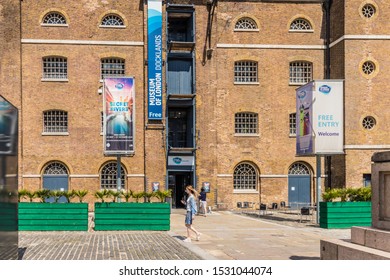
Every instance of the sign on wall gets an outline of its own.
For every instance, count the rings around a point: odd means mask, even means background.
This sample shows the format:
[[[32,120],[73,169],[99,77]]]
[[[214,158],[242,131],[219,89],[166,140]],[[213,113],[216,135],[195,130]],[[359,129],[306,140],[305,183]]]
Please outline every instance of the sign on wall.
[[[344,104],[344,85],[342,80],[317,80],[309,83],[301,87],[296,90],[296,131],[297,135],[296,144],[296,150],[298,155],[306,155],[313,154],[320,155],[343,154],[344,136],[344,112],[343,108]]]
[[[162,73],[163,62],[162,55],[162,0],[148,0],[148,119],[153,120],[162,120],[163,115],[162,112],[162,84],[163,86]]]
[[[194,160],[194,156],[168,156],[168,165],[171,166],[193,166],[195,161]]]
[[[127,155],[134,154],[134,110],[135,92],[134,77],[124,77],[122,78],[108,78],[104,79],[103,108],[103,113],[104,155]]]

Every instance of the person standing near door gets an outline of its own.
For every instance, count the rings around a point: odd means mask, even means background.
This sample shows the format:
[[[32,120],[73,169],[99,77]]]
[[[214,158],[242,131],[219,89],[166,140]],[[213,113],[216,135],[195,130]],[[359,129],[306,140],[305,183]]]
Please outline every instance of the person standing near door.
[[[207,207],[206,194],[204,186],[203,188],[202,186],[201,191],[199,195],[200,207],[202,210],[204,218],[205,216],[206,218],[207,211]]]
[[[186,201],[182,200],[181,202],[185,205],[186,205],[186,210],[185,225],[187,229],[187,238],[183,241],[186,242],[191,242],[191,231],[195,233],[196,235],[196,240],[199,241],[201,233],[195,229],[192,225],[194,219],[197,212],[196,202],[195,200],[198,194],[197,193],[195,189],[190,185],[188,185],[185,190],[185,191],[188,195]]]

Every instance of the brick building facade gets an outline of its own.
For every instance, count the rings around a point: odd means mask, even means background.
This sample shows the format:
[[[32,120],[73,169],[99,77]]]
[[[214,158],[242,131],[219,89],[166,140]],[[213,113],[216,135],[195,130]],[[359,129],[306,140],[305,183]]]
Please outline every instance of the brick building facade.
[[[385,98],[390,62],[386,52],[389,37],[384,35],[389,28],[387,20],[390,9],[384,1],[361,0],[305,1],[238,1],[220,0],[166,1],[162,4],[164,75],[164,118],[160,121],[148,120],[147,57],[147,1],[113,0],[88,0],[65,2],[50,0],[6,0],[0,5],[1,57],[1,93],[20,109],[20,187],[33,190],[45,187],[54,175],[60,177],[68,189],[85,189],[90,191],[87,201],[94,202],[93,193],[101,188],[103,180],[115,175],[116,157],[103,157],[102,112],[102,64],[120,68],[118,75],[135,76],[135,155],[121,158],[125,189],[150,191],[154,182],[158,182],[161,188],[170,188],[174,191],[173,204],[177,208],[185,185],[210,186],[209,203],[234,208],[240,202],[270,203],[290,200],[291,191],[303,185],[304,201],[315,202],[316,157],[297,157],[295,149],[295,89],[309,81],[328,78],[345,80],[345,155],[322,158],[322,173],[330,176],[323,181],[324,186],[341,187],[358,187],[370,181],[370,159],[373,152],[389,149],[389,116],[386,112],[389,98]],[[58,131],[44,130],[53,124],[65,126]],[[187,164],[174,165],[174,159],[187,160]],[[331,2],[328,26],[326,5]],[[9,79],[16,84],[11,91]]]

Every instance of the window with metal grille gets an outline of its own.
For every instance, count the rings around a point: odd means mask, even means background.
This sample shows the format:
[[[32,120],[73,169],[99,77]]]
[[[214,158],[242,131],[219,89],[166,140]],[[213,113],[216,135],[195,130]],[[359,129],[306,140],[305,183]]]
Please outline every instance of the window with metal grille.
[[[310,170],[309,169],[305,164],[299,162],[295,162],[290,168],[288,174],[295,175],[308,175],[310,174]]]
[[[235,116],[235,133],[240,134],[257,134],[258,132],[258,114],[254,113],[246,112],[242,113],[236,113]]]
[[[256,23],[253,19],[246,17],[245,17],[238,20],[235,25],[235,30],[257,30],[258,28]]]
[[[113,14],[111,14],[106,16],[102,19],[101,26],[124,26],[124,22],[122,18],[117,15]]]
[[[289,135],[292,136],[296,136],[296,113],[293,113],[289,114]]]
[[[117,189],[117,163],[115,162],[110,162],[106,164],[105,164],[101,171],[100,176],[100,188],[102,189],[115,190]],[[121,189],[125,189],[125,182],[126,174],[125,174],[123,166],[121,164]]]
[[[258,174],[254,166],[248,163],[241,163],[235,168],[233,178],[233,185],[235,190],[255,190],[257,189],[258,179]]]
[[[311,25],[307,20],[302,18],[298,18],[293,21],[290,26],[290,31],[305,31],[312,30],[312,26]]]
[[[236,61],[234,67],[234,82],[239,83],[247,83],[258,82],[258,63],[254,61]]]
[[[61,57],[44,57],[43,60],[43,79],[54,80],[62,79],[66,79],[68,78],[67,73],[67,58]]]
[[[59,162],[52,162],[45,168],[44,173],[44,174],[49,175],[57,175],[68,174],[67,167],[66,169],[65,165]]]
[[[54,110],[50,110],[52,111],[47,111],[43,113],[43,119],[44,117],[43,124],[43,132],[50,133],[55,133],[68,132],[68,113],[64,111]]]
[[[125,61],[124,59],[116,58],[105,58],[101,60],[101,77],[102,79],[112,77],[120,77],[125,75]]]
[[[296,84],[300,85],[301,84],[305,84],[311,81],[312,79],[312,64],[311,62],[301,61],[295,61],[290,63],[290,81],[289,79],[290,84]]]
[[[51,25],[63,25],[67,24],[66,19],[63,15],[57,12],[51,12],[47,14],[46,14],[43,19],[42,23],[44,24]]]

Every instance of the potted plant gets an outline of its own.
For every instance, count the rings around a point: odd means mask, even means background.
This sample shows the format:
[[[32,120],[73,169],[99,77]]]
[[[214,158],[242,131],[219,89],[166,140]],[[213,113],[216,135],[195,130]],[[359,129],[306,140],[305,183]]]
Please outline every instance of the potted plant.
[[[367,187],[361,188],[350,188],[346,189],[336,188],[327,190],[323,193],[322,197],[324,201],[320,203],[320,228],[349,228],[353,226],[371,226],[371,188]]]

